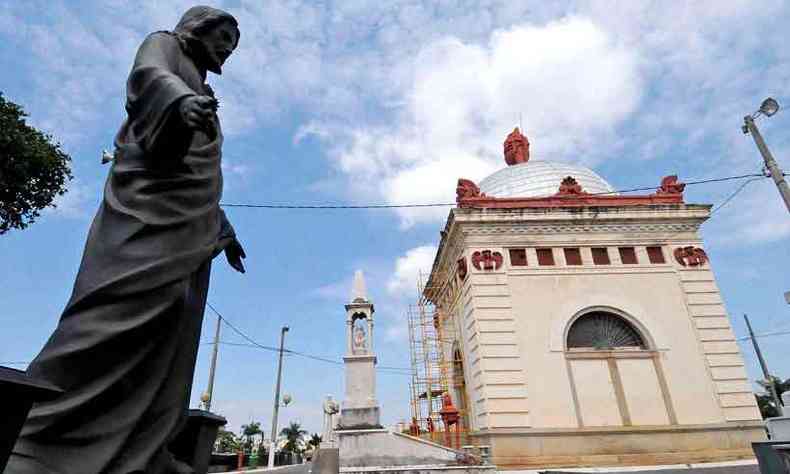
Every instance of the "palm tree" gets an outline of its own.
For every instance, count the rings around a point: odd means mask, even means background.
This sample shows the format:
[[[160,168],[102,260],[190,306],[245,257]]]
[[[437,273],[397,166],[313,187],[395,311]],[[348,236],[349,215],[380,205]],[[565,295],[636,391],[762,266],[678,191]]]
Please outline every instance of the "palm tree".
[[[286,438],[286,442],[282,450],[294,453],[300,452],[301,446],[304,437],[309,434],[308,431],[301,429],[300,423],[296,422],[290,422],[289,426],[282,429],[279,435]]]
[[[318,433],[314,433],[311,437],[307,444],[310,446],[314,446],[312,447],[317,448],[319,447],[321,442],[322,442],[322,438]]]
[[[782,380],[780,377],[770,376],[770,382],[765,380],[757,380],[757,383],[766,391],[761,394],[756,394],[757,402],[763,418],[781,416],[781,407],[776,407],[773,397],[770,395],[769,386],[772,383],[777,394],[781,399],[782,394],[787,391],[790,391],[790,379]]]
[[[251,451],[253,447],[253,439],[255,435],[263,434],[260,423],[258,422],[252,421],[248,424],[242,425],[242,436],[246,437],[245,451]]]

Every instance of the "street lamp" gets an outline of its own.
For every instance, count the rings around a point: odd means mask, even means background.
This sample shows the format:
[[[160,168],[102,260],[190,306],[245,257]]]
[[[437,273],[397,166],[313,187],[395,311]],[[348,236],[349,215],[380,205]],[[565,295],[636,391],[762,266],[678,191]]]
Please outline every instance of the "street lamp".
[[[289,394],[284,394],[283,396],[283,400],[282,407],[287,407],[292,401],[292,396]]]
[[[764,141],[755,123],[754,119],[762,115],[769,117],[773,116],[780,108],[778,102],[772,98],[767,98],[762,103],[758,111],[744,117],[744,124],[742,129],[745,134],[751,134],[764,160],[765,167],[768,171],[773,179],[784,201],[789,213],[790,211],[790,189],[784,178],[784,174],[778,165]]]
[[[759,111],[764,115],[768,117],[772,116],[779,110],[779,106],[778,102],[774,99],[769,97],[769,98],[765,99],[761,105]]]

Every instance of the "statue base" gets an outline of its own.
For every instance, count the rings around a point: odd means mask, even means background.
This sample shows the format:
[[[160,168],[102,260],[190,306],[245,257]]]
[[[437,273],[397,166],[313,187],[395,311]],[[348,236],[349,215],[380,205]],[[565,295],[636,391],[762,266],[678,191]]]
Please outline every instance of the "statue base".
[[[190,409],[186,423],[181,431],[169,445],[170,452],[178,459],[190,465],[196,474],[204,474],[208,472],[214,444],[220,427],[227,423],[226,418],[204,410]]]
[[[43,380],[32,378],[22,371],[5,367],[0,367],[0,403],[3,407],[4,415],[3,421],[0,425],[0,472],[4,471],[14,445],[32,406],[36,402],[41,402],[55,399],[63,393],[61,389]]]
[[[337,430],[379,429],[383,427],[380,423],[380,409],[377,405],[372,407],[342,408],[340,414],[340,419]]]

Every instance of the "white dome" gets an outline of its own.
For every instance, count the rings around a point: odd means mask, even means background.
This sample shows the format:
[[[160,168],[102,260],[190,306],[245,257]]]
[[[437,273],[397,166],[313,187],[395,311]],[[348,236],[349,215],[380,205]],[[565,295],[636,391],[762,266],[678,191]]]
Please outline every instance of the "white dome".
[[[539,161],[528,161],[528,162],[510,166],[495,172],[482,180],[479,184],[480,191],[488,196],[500,198],[517,197],[544,197],[556,194],[563,179],[569,176],[573,177],[581,186],[584,191],[591,194],[613,192],[613,187],[591,169],[581,166],[562,163]]]

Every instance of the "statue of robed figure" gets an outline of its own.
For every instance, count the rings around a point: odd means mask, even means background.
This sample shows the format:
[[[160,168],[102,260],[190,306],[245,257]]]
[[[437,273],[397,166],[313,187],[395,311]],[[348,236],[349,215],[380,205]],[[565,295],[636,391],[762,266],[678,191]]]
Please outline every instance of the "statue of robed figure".
[[[187,411],[213,257],[224,251],[231,266],[242,273],[244,252],[219,205],[222,190],[221,153],[223,138],[216,112],[218,103],[206,81],[207,70],[220,75],[223,63],[236,48],[240,35],[237,22],[231,14],[205,6],[188,10],[174,30],[152,33],[141,44],[127,83],[127,119],[116,136],[114,157],[105,188],[103,201],[92,223],[72,295],[53,334],[28,369],[28,374],[51,382],[65,390],[60,398],[33,407],[7,466],[6,474],[49,473],[67,474],[192,472],[189,467],[174,460],[165,447],[179,429]]]

